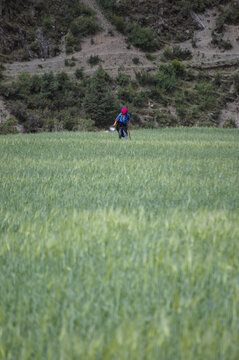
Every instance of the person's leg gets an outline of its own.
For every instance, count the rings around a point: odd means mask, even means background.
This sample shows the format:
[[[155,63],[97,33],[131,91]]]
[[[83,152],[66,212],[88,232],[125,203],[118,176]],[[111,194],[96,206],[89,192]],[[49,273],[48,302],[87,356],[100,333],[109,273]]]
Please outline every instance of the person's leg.
[[[122,133],[122,129],[120,126],[118,132],[119,138],[120,140],[123,135]]]
[[[124,127],[123,130],[123,135],[125,139],[128,139],[127,128],[128,127]]]

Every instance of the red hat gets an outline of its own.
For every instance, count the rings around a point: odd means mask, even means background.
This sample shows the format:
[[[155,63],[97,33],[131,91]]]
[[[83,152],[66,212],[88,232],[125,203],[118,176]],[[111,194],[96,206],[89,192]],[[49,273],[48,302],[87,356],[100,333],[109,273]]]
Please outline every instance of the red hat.
[[[128,111],[128,109],[124,107],[124,109],[123,107],[121,111],[123,115],[127,113]]]

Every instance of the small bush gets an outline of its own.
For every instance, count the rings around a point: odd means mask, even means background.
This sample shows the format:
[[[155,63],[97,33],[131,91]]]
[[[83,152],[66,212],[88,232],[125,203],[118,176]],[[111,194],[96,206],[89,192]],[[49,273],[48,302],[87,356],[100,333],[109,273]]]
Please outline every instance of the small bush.
[[[196,90],[198,91],[199,99],[199,106],[200,110],[212,110],[216,108],[216,99],[217,95],[215,93],[215,88],[213,84],[212,83],[204,82],[200,82],[200,83],[196,85]]]
[[[137,65],[141,62],[140,61],[138,57],[134,57],[132,60],[132,62],[136,65]]]
[[[125,88],[124,87],[120,88],[118,92],[119,97],[122,101],[126,103],[127,102],[132,103],[134,99],[135,93],[134,89],[130,86]]]
[[[228,50],[232,49],[232,45],[230,41],[228,40],[224,40],[222,34],[217,34],[213,32],[212,34],[212,38],[211,43],[215,46],[216,46],[220,49]]]
[[[149,61],[154,61],[158,58],[156,56],[149,53],[148,54],[147,52],[146,57]]]
[[[92,67],[98,65],[101,61],[100,57],[97,55],[95,56],[90,56],[90,59],[89,57],[88,62],[91,66]]]
[[[185,65],[181,62],[177,60],[173,60],[171,63],[175,73],[177,76],[182,77],[185,75],[186,69]]]
[[[157,82],[157,86],[159,86],[162,91],[165,92],[172,92],[175,88],[177,82],[176,81],[175,75],[170,75],[160,70],[156,76]]]
[[[234,75],[234,80],[233,78],[234,82],[234,87],[237,93],[239,93],[239,72]]]
[[[98,25],[93,17],[79,17],[78,19],[74,20],[71,24],[70,28],[71,32],[75,38],[78,38],[90,35],[94,35],[99,30],[99,26]]]
[[[146,93],[141,91],[141,92],[138,93],[134,96],[133,100],[133,104],[134,106],[141,107],[145,106],[145,105],[147,101],[147,95]]]
[[[80,80],[83,79],[84,75],[83,69],[84,70],[81,66],[81,68],[77,68],[75,72],[75,77]]]
[[[226,128],[236,128],[236,121],[233,119],[227,119],[224,123],[223,127]]]
[[[77,16],[79,16],[84,15],[88,17],[94,17],[96,13],[97,12],[93,9],[83,4],[78,4],[75,10]]]
[[[171,63],[170,65],[161,65],[159,70],[157,74],[155,76],[157,86],[159,86],[162,91],[165,92],[172,92],[175,88],[177,83],[175,70]]]
[[[81,43],[80,45],[81,40],[81,36],[75,37],[73,35],[70,31],[68,35],[66,38],[66,53],[69,54],[73,53],[75,51],[80,51],[81,49]]]
[[[129,84],[130,80],[130,76],[123,73],[119,73],[117,77],[117,81],[120,86],[125,86]]]
[[[70,67],[74,67],[76,65],[75,61],[73,61],[69,59],[65,59],[64,64],[65,62],[65,66]]]
[[[136,78],[140,85],[145,86],[150,85],[148,86],[156,85],[156,81],[154,76],[149,73],[145,72],[137,72],[136,74]]]
[[[17,126],[18,123],[16,119],[12,117],[11,117],[2,124],[0,124],[0,134],[4,135],[9,134],[13,134],[18,133]]]
[[[127,41],[131,44],[143,50],[144,51],[153,51],[158,49],[158,45],[151,30],[148,28],[142,27],[136,23],[135,23],[127,28],[128,34],[128,36]]]
[[[214,84],[217,86],[221,86],[222,80],[222,78],[221,73],[217,72],[214,79]]]
[[[74,46],[75,42],[75,39],[72,33],[70,31],[66,38],[66,46],[69,46],[70,47]]]
[[[49,31],[53,29],[54,25],[52,19],[49,17],[44,17],[42,22],[43,26],[43,28],[45,31]]]
[[[180,60],[189,60],[192,58],[192,54],[190,50],[188,49],[183,49],[178,46],[174,46],[171,50],[171,48],[166,48],[163,54],[164,58],[168,60],[175,60],[173,59]]]
[[[124,19],[123,17],[115,15],[113,15],[112,19],[114,24],[115,24],[117,31],[122,32],[120,33],[126,34],[127,32]]]
[[[27,105],[22,102],[18,101],[14,102],[11,102],[10,105],[11,112],[19,121],[23,123],[27,121],[28,119]]]
[[[30,60],[30,56],[29,52],[25,49],[20,49],[19,51],[18,49],[17,56],[21,61],[26,61]]]

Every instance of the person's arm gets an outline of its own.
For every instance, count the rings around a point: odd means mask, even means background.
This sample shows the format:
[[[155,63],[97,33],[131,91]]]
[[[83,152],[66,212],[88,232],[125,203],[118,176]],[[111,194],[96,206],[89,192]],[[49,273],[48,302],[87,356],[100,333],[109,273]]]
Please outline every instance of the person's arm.
[[[117,123],[120,118],[121,114],[119,114],[115,120],[114,125],[113,123],[113,127],[115,127]]]

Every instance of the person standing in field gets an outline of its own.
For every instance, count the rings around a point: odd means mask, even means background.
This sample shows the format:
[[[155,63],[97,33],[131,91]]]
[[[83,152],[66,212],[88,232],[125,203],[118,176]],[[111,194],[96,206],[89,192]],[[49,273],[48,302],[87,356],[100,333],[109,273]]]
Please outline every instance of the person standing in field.
[[[130,124],[130,114],[128,113],[128,109],[124,107],[125,108],[122,108],[121,112],[117,117],[115,120],[114,127],[116,126],[116,130],[118,131],[119,138],[120,140],[123,136],[126,139],[128,139],[128,131]]]

